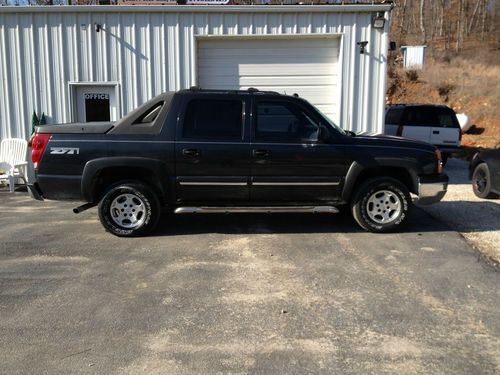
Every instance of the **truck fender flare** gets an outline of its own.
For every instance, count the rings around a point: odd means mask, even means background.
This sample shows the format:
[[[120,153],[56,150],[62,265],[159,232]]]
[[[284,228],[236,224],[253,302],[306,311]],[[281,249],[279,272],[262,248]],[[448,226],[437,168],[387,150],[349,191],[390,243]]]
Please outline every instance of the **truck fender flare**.
[[[350,166],[346,175],[344,184],[341,197],[344,202],[348,202],[352,194],[353,190],[355,186],[355,183],[358,177],[366,167],[357,161],[354,161]]]
[[[408,173],[411,179],[411,183],[410,190],[417,191],[418,189],[417,183],[418,177],[418,173],[416,169],[416,164],[399,160],[398,163],[382,162],[375,160],[370,161],[364,161],[363,163],[356,161],[351,164],[346,175],[342,193],[342,201],[347,202],[350,200],[358,178],[365,170],[372,168],[384,168],[382,167],[404,169]]]
[[[157,180],[159,186],[161,190],[161,194],[165,196],[168,189],[166,185],[169,180],[169,173],[168,169],[164,163],[155,159],[139,157],[105,157],[91,160],[86,163],[83,171],[81,185],[82,195],[87,202],[93,202],[96,200],[95,191],[98,180],[97,178],[103,169],[116,167],[131,168],[139,168],[144,169],[153,174]],[[131,174],[130,179],[136,178],[137,176]]]

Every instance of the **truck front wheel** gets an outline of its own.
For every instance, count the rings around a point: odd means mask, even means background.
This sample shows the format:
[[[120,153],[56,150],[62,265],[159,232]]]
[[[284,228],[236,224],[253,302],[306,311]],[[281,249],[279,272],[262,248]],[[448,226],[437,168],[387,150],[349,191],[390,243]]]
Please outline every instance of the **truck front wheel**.
[[[411,198],[408,189],[396,179],[381,177],[371,179],[364,182],[356,191],[351,202],[351,209],[353,217],[360,226],[366,230],[373,232],[388,232],[393,231],[400,227],[408,216],[411,205]]]
[[[491,192],[491,175],[487,164],[483,162],[476,166],[473,172],[472,177],[472,183],[473,191],[476,196],[480,198],[487,199],[495,198],[498,196]]]
[[[150,187],[140,182],[121,182],[111,187],[104,195],[99,204],[98,209],[99,217],[102,224],[106,230],[117,236],[124,237],[130,237],[148,233],[156,227],[160,216],[160,204],[157,196]]]

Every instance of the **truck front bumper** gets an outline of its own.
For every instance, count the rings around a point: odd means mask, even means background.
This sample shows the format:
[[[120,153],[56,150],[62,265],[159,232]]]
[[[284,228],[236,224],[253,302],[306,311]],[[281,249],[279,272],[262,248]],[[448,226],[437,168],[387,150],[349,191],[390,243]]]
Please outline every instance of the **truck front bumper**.
[[[462,152],[462,147],[460,146],[455,146],[439,145],[434,146],[436,147],[440,150],[442,154],[455,154],[460,152],[461,150]]]
[[[446,193],[449,179],[447,175],[443,174],[432,176],[419,177],[418,188],[418,193],[419,199],[417,200],[418,204],[427,205],[439,202],[443,198]]]

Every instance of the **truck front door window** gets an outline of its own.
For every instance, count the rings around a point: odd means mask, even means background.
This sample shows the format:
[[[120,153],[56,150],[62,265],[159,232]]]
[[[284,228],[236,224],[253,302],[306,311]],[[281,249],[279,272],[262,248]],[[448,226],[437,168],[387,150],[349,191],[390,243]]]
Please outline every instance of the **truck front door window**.
[[[318,139],[318,125],[298,106],[291,103],[269,102],[259,102],[257,108],[257,115],[255,137],[257,141],[282,143],[283,142],[297,143],[310,142],[316,142]]]

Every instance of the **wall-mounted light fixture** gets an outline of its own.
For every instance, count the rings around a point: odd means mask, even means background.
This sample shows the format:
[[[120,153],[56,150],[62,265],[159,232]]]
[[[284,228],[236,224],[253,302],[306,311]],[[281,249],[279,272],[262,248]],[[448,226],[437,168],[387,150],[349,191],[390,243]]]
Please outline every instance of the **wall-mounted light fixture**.
[[[365,49],[368,44],[368,41],[360,41],[362,42],[356,42],[358,43],[356,44],[360,46],[360,54],[364,54],[365,53]]]
[[[102,28],[102,25],[98,23],[94,23],[95,29],[96,32],[100,32]]]
[[[383,12],[377,12],[372,19],[372,26],[375,28],[384,28],[385,24],[385,17]]]

